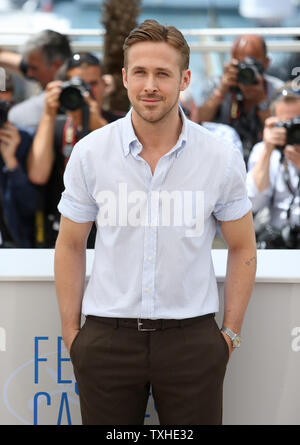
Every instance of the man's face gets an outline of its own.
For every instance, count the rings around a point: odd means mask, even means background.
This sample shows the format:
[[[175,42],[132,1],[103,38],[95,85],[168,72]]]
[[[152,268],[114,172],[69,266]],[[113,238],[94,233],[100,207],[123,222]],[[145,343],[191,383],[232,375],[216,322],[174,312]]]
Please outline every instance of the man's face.
[[[93,98],[97,101],[100,109],[102,107],[105,88],[105,83],[102,77],[101,68],[97,66],[82,65],[82,66],[71,68],[68,72],[68,78],[79,77],[87,84],[88,84],[91,90]]]
[[[275,114],[279,119],[282,122],[293,119],[295,117],[300,116],[300,100],[295,100],[297,101],[289,102],[278,102],[275,106]]]
[[[61,64],[61,62],[57,61],[54,62],[50,65],[47,64],[41,51],[37,50],[30,53],[26,56],[26,61],[28,68],[27,73],[28,77],[32,78],[40,83],[43,89],[44,89],[49,82],[53,80],[57,70]]]
[[[153,123],[160,121],[169,115],[177,106],[180,92],[186,89],[190,81],[190,70],[181,71],[181,64],[180,53],[173,47],[165,42],[141,42],[134,45],[128,49],[127,60],[127,67],[123,69],[123,83],[128,92],[128,96],[134,111],[137,115],[145,121]]]

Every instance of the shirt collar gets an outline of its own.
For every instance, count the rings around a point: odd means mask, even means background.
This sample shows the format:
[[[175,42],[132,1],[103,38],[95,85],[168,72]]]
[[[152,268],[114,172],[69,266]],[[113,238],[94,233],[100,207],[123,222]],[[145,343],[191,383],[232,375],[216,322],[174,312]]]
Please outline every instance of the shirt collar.
[[[123,151],[125,157],[131,152],[134,143],[141,145],[134,131],[132,123],[132,107],[124,118],[122,131],[123,147]],[[187,140],[187,119],[180,105],[179,106],[179,111],[182,121],[182,129],[180,135],[176,144],[173,148],[168,154],[172,153],[172,152],[176,151],[177,158],[181,152],[186,144]]]

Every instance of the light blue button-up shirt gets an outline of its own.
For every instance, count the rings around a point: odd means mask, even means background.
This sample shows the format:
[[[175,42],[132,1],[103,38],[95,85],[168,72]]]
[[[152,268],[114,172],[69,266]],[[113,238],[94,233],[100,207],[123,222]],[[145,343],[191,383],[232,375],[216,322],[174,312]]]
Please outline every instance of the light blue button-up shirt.
[[[97,231],[94,262],[90,279],[83,298],[82,314],[113,317],[180,319],[197,316],[218,311],[219,303],[216,280],[211,255],[211,247],[216,231],[216,219],[226,221],[239,219],[251,209],[245,186],[246,169],[240,151],[224,143],[202,127],[188,120],[180,109],[183,124],[181,133],[175,146],[158,161],[153,175],[147,162],[139,156],[142,146],[136,136],[132,124],[130,111],[124,118],[91,133],[76,144],[65,172],[65,189],[58,207],[64,216],[78,223],[96,221]]]

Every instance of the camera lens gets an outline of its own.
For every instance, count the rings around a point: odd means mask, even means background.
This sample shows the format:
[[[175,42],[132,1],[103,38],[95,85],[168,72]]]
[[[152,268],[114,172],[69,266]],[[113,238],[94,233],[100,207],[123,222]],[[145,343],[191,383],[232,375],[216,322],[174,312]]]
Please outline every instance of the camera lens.
[[[257,83],[255,69],[254,71],[252,67],[248,67],[244,68],[241,68],[238,73],[238,82],[244,85],[252,85]]]
[[[80,90],[74,86],[69,86],[62,91],[60,97],[60,102],[63,107],[68,110],[73,111],[82,108],[84,104],[84,100],[82,94]]]

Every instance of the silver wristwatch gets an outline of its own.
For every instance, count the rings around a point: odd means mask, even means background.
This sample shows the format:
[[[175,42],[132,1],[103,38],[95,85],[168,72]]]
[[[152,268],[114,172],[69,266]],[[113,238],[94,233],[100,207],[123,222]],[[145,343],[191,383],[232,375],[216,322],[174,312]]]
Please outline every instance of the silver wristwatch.
[[[237,348],[240,347],[241,342],[241,338],[240,338],[239,334],[235,333],[228,328],[224,327],[222,327],[221,330],[223,332],[231,339],[233,348]]]

